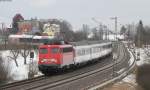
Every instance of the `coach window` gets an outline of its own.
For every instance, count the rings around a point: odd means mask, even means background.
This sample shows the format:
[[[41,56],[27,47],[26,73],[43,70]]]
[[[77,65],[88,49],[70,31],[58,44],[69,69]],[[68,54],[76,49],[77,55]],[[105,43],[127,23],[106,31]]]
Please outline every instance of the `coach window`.
[[[108,47],[105,45],[104,44],[103,49],[106,49]]]
[[[110,44],[109,47],[110,49],[112,46],[112,44]]]
[[[109,48],[112,46],[109,44],[108,47]]]
[[[90,50],[88,49],[86,49],[86,54],[90,54]]]
[[[85,50],[83,48],[82,53],[84,56],[85,54]]]
[[[81,53],[82,50],[78,50],[77,54],[80,56],[82,55],[82,51]]]

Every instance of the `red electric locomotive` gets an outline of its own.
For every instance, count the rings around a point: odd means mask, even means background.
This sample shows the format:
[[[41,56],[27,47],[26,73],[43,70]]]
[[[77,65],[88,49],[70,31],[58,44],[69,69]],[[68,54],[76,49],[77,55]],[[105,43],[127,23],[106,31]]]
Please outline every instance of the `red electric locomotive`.
[[[73,46],[71,45],[41,45],[39,48],[39,60],[38,64],[39,66],[39,70],[43,72],[43,73],[47,73],[49,71],[59,69],[69,65],[73,65],[74,63],[73,61],[74,57],[74,53]]]

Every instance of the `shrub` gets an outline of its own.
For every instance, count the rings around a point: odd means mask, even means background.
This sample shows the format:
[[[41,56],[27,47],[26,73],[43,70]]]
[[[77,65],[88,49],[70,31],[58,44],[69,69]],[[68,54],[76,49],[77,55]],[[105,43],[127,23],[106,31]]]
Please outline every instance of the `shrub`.
[[[6,65],[6,61],[5,63],[2,57],[1,52],[0,54],[0,83],[4,83],[11,79],[9,76],[9,68],[10,70],[9,65]]]
[[[145,64],[141,66],[139,66],[137,72],[138,70],[136,80],[138,84],[146,90],[150,90],[150,64]]]

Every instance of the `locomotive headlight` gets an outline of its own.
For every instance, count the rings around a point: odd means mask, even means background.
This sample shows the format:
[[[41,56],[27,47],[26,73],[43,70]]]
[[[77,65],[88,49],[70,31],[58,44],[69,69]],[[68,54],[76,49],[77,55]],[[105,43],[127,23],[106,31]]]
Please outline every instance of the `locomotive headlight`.
[[[42,59],[41,61],[42,63],[47,62],[57,63],[57,60],[55,59]]]
[[[58,61],[55,59],[50,59],[50,62],[56,63]]]
[[[48,59],[44,59],[40,62],[46,62],[47,60]]]

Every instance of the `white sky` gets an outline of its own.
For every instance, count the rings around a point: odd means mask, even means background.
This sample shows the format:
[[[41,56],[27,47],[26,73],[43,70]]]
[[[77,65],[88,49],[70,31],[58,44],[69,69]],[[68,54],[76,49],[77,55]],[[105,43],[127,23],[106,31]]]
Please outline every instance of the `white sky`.
[[[93,21],[92,20],[93,17],[104,24],[109,25],[109,29],[110,28],[114,29],[114,21],[109,18],[111,17],[118,16],[118,26],[122,25],[120,24],[134,23],[132,22],[136,23],[141,19],[143,20],[144,24],[150,25],[150,18],[149,20],[150,14],[150,9],[149,11],[150,5],[150,0],[13,0],[10,2],[4,2],[0,1],[0,10],[1,8],[0,17],[0,22],[2,22],[11,23],[12,19],[13,16],[17,13],[21,13],[25,19],[29,19],[32,17],[37,17],[40,19],[56,18],[68,20],[66,21],[70,22],[74,29],[79,29],[82,25],[83,24],[87,24],[91,26],[96,26],[97,24]]]

